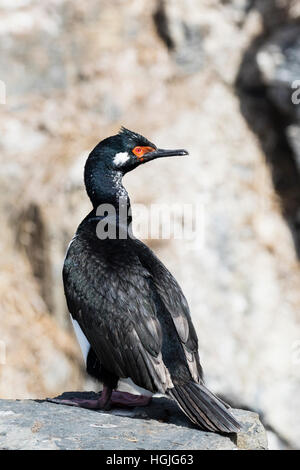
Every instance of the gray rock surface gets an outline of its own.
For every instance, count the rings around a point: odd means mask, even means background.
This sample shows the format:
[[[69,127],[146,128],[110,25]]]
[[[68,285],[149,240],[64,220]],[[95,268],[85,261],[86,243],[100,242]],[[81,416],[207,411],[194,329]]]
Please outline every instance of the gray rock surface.
[[[168,450],[251,449],[267,449],[266,434],[257,414],[242,410],[233,410],[234,414],[242,424],[244,430],[237,435],[233,434],[228,436],[200,431],[189,424],[173,402],[165,398],[154,398],[150,406],[127,410],[115,409],[109,412],[92,411],[74,407],[55,404],[45,401],[23,400],[0,400],[0,450],[7,449],[89,449],[118,450],[159,449]],[[75,394],[86,397],[89,393],[83,392]],[[71,392],[63,396],[76,395]]]

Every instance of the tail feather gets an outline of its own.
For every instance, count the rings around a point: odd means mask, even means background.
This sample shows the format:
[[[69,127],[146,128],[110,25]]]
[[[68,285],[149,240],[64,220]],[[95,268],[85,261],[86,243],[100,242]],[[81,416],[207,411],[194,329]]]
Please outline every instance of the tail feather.
[[[194,405],[191,405],[189,400],[185,398],[182,390],[178,391],[178,387],[174,387],[169,393],[176,401],[179,405],[182,410],[187,416],[191,422],[197,425],[203,429],[207,429],[207,430],[216,432],[217,430],[206,418],[205,414],[203,414],[197,418],[194,409]]]
[[[168,390],[168,392],[176,401],[182,410],[194,424],[198,425],[200,428],[214,432],[234,433],[238,432],[241,428],[240,424],[226,408],[228,406],[202,384],[197,384],[194,382],[189,382],[182,385],[175,385],[174,388]]]

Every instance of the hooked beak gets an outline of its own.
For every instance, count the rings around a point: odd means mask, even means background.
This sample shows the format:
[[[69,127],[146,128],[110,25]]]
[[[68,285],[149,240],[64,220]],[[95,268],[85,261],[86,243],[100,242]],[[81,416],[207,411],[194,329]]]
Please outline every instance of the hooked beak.
[[[149,161],[158,158],[165,157],[180,156],[189,155],[189,154],[186,150],[182,149],[171,150],[159,149],[154,150],[156,151],[149,152],[143,155],[143,157],[145,161]]]

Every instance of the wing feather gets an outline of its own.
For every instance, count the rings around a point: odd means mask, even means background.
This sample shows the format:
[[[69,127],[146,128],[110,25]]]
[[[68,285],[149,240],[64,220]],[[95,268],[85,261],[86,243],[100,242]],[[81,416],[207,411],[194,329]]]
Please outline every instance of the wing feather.
[[[196,332],[192,322],[188,304],[184,295],[179,285],[175,279],[163,264],[150,249],[139,240],[135,239],[133,241],[136,247],[140,261],[152,276],[155,287],[166,309],[171,316],[179,337],[180,338],[190,372],[194,380],[198,383],[202,382],[202,375],[203,375],[198,352],[198,340]]]

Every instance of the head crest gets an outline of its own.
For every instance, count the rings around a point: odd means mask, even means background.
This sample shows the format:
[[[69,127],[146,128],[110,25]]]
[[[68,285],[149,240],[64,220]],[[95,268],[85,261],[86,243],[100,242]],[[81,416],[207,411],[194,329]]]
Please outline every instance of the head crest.
[[[131,141],[135,144],[137,144],[143,146],[149,146],[155,148],[157,147],[145,137],[122,126],[118,134],[122,137],[123,136],[127,139],[133,140]]]

